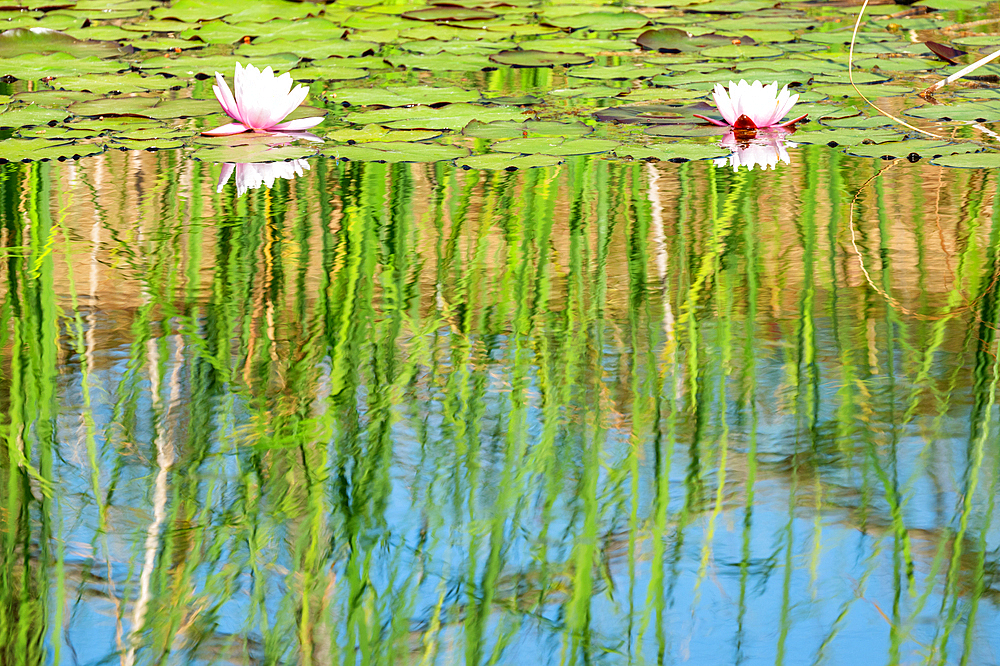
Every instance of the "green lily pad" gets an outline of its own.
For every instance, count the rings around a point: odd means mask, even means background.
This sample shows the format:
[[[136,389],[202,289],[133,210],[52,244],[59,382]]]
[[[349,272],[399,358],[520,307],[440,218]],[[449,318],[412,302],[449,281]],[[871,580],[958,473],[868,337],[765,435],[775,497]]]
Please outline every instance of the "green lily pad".
[[[479,71],[489,69],[496,69],[497,65],[484,56],[471,54],[467,55],[455,55],[444,53],[430,55],[423,55],[399,54],[387,56],[387,60],[395,67],[403,67],[414,70],[441,71]]]
[[[321,41],[276,39],[262,43],[242,44],[235,49],[235,55],[242,57],[253,58],[281,53],[290,53],[302,58],[314,60],[330,57],[341,57],[360,56],[378,51],[380,47],[378,43],[364,41],[328,40]]]
[[[820,145],[824,144],[832,146],[852,146],[864,144],[876,144],[890,142],[900,138],[900,132],[891,130],[849,129],[831,129],[833,130],[810,131],[797,131],[790,138],[796,143]]]
[[[96,96],[87,92],[79,92],[56,90],[47,90],[44,89],[32,91],[16,93],[12,99],[27,104],[37,105],[43,107],[52,108],[63,110],[70,104],[81,101],[96,99]]]
[[[594,58],[580,53],[574,53],[552,52],[536,50],[507,50],[488,56],[490,60],[499,64],[525,68],[540,67],[552,67],[556,65],[569,66],[588,64],[594,62]]]
[[[486,10],[452,5],[453,6],[439,6],[403,12],[401,16],[407,19],[422,21],[443,22],[478,20],[485,20],[496,18],[497,14]]]
[[[943,62],[921,58],[866,58],[868,59],[856,60],[854,66],[865,69],[877,69],[881,71],[892,72],[910,72],[925,71],[943,66]]]
[[[636,44],[646,50],[657,51],[661,53],[678,53],[689,52],[700,53],[703,49],[720,46],[731,46],[734,38],[710,33],[698,35],[693,35],[685,30],[672,27],[652,29],[643,32],[636,40]],[[749,43],[755,43],[750,38]]]
[[[525,118],[521,109],[512,109],[501,107],[460,104],[448,104],[440,108],[425,107],[380,109],[371,111],[348,113],[344,119],[352,124],[377,124],[396,129],[461,129],[474,120],[485,122],[501,120],[515,120]]]
[[[702,123],[686,123],[666,124],[659,124],[647,127],[643,133],[653,136],[659,136],[685,138],[720,136],[727,130],[719,127]]]
[[[962,168],[993,169],[1000,168],[1000,153],[994,152],[978,152],[976,153],[952,154],[934,158],[931,163],[937,166],[942,166]]]
[[[175,57],[157,56],[142,61],[137,65],[147,73],[152,71],[171,74],[177,76],[194,76],[199,74],[211,77],[217,72],[222,73],[231,85],[236,62],[240,62],[243,66],[253,64],[261,70],[269,66],[276,72],[284,72],[295,66],[299,60],[297,56],[285,53],[281,53],[257,59],[252,63],[248,60],[238,61],[235,57],[222,55],[201,57],[182,54]]]
[[[183,118],[205,116],[222,111],[219,104],[216,100],[202,100],[182,98],[170,100],[163,100],[154,106],[140,113],[154,119],[166,119]],[[324,111],[316,109],[317,113],[309,115],[324,115]],[[295,111],[302,111],[301,107]]]
[[[173,33],[178,34],[199,25],[198,23],[189,23],[173,20],[147,20],[134,23],[124,23],[120,26],[123,30],[135,32],[151,33]]]
[[[126,115],[138,115],[145,116],[144,111],[156,105],[159,99],[154,97],[117,97],[78,102],[70,105],[69,109],[74,115],[92,117]]]
[[[179,51],[204,49],[206,45],[200,41],[192,41],[166,37],[161,37],[157,38],[145,38],[131,41],[130,45],[139,50],[146,51],[171,51],[175,52]]]
[[[23,80],[32,80],[52,77],[69,76],[85,74],[110,74],[127,68],[127,64],[93,57],[77,58],[67,53],[58,52],[49,55],[27,54],[15,57],[0,59],[0,76],[8,76]]]
[[[592,65],[586,68],[572,69],[567,74],[572,77],[599,80],[610,80],[619,79],[626,80],[650,78],[662,73],[662,70],[643,67],[639,65],[630,65],[608,66]]]
[[[125,116],[121,117],[97,118],[82,118],[66,125],[69,129],[77,129],[95,134],[100,134],[108,131],[117,133],[130,132],[151,129],[163,132],[169,131],[162,123],[147,118]]]
[[[38,138],[57,141],[64,143],[75,140],[93,138],[98,134],[94,132],[82,129],[70,129],[61,125],[54,126],[44,125],[24,128],[17,130],[16,135],[21,138]]]
[[[369,142],[363,144],[327,147],[321,153],[332,158],[371,162],[370,161],[395,163],[402,162],[435,162],[455,159],[470,154],[467,148],[446,145],[406,142]]]
[[[456,160],[455,164],[465,169],[496,170],[513,171],[523,169],[554,166],[563,162],[565,158],[546,155],[520,155],[497,153],[474,155]]]
[[[519,42],[518,46],[522,49],[528,50],[579,53],[590,55],[603,52],[634,52],[636,46],[632,41],[621,39],[586,39],[569,37],[571,38],[550,38],[535,39]]]
[[[254,2],[243,5],[237,5],[238,10],[225,17],[226,22],[268,22],[276,20],[293,20],[302,19],[308,16],[319,14],[321,8],[310,3],[300,2],[286,2],[279,0],[254,0]]]
[[[488,55],[504,49],[503,45],[499,43],[484,42],[479,40],[451,40],[445,41],[438,39],[427,39],[429,40],[408,41],[398,45],[402,49],[414,53],[425,55],[432,55],[442,53],[448,53],[458,55]]]
[[[151,14],[154,18],[163,19],[173,19],[184,22],[190,22],[210,20],[229,15],[239,8],[239,5],[228,0],[177,0],[169,6],[163,6],[153,10]]]
[[[545,138],[522,138],[499,141],[491,145],[491,150],[498,152],[529,154],[538,154],[558,156],[565,156],[606,153],[620,145],[618,141],[585,138],[581,139]]]
[[[711,58],[722,58],[726,59],[741,58],[768,58],[778,56],[784,53],[782,49],[775,47],[763,45],[731,45],[713,47],[705,49],[701,52],[703,56]]]
[[[201,147],[192,152],[191,156],[197,160],[209,162],[253,163],[285,161],[313,156],[316,152],[315,146],[287,145],[276,146],[259,142],[253,143],[223,146]],[[240,141],[239,137],[228,137],[235,141]]]
[[[64,109],[55,109],[47,108],[35,105],[12,108],[8,107],[0,116],[0,128],[14,128],[60,122],[66,120],[71,113]]]
[[[927,105],[905,111],[905,115],[912,117],[932,120],[947,121],[951,120],[960,121],[992,122],[1000,120],[1000,102],[962,102],[952,105]]]
[[[332,81],[340,81],[357,80],[365,78],[369,76],[368,70],[360,68],[341,66],[306,66],[296,68],[291,71],[295,80],[304,82],[321,80]]]
[[[860,157],[887,158],[900,158],[915,155],[922,157],[936,157],[953,154],[974,152],[980,150],[979,146],[972,144],[959,144],[936,140],[924,139],[907,140],[873,145],[858,145],[848,147],[846,153]]]
[[[94,56],[100,58],[115,57],[123,52],[120,46],[113,42],[81,40],[59,31],[42,28],[13,28],[0,33],[0,58],[8,58],[28,54],[37,54],[61,52],[76,57]]]
[[[214,21],[202,24],[198,27],[187,30],[180,34],[181,38],[189,39],[196,38],[208,44],[233,44],[241,41],[246,37],[255,37],[268,31],[264,24],[245,23],[233,25],[219,21]]]
[[[621,146],[614,151],[615,155],[619,157],[630,157],[634,159],[654,159],[662,161],[681,162],[714,158],[728,156],[730,151],[715,145],[694,144],[677,142],[673,143],[658,144],[651,146]]]
[[[182,148],[185,144],[183,139],[164,137],[166,138],[148,139],[144,140],[114,137],[108,147],[114,147],[123,150],[143,150],[147,151],[166,150]]]
[[[580,87],[556,89],[549,91],[549,95],[553,97],[567,99],[590,99],[613,98],[631,89],[630,87],[613,87],[606,85],[589,85]]]
[[[559,137],[564,138],[584,136],[592,132],[592,128],[583,123],[577,122],[565,122],[529,120],[524,122],[508,121],[482,122],[474,119],[463,128],[462,133],[467,136],[492,140],[535,137]]]
[[[852,128],[856,129],[888,127],[897,124],[885,116],[878,115],[869,117],[859,115],[845,118],[821,119],[820,123],[829,127],[842,128]],[[798,114],[798,108],[797,106],[794,113]]]
[[[116,94],[125,94],[157,90],[167,90],[181,87],[178,79],[159,76],[143,76],[136,72],[124,72],[111,77],[94,75],[87,75],[72,77],[62,77],[53,81],[52,85],[60,90],[71,91],[83,91],[99,95]]]
[[[43,139],[6,139],[0,143],[0,163],[74,159],[103,152],[105,146],[96,144],[59,143]]]
[[[378,125],[369,125],[359,129],[342,129],[326,133],[324,139],[331,141],[353,143],[423,141],[441,136],[442,131],[436,130],[389,130]]]
[[[648,25],[650,19],[639,13],[626,11],[622,12],[599,11],[559,17],[544,17],[540,20],[543,24],[565,29],[579,29],[599,31],[616,31],[640,28]]]
[[[406,86],[394,86],[382,88],[347,88],[335,89],[327,93],[327,100],[351,106],[379,106],[394,107],[420,105],[433,105],[447,103],[473,102],[479,99],[479,93],[456,87]]]

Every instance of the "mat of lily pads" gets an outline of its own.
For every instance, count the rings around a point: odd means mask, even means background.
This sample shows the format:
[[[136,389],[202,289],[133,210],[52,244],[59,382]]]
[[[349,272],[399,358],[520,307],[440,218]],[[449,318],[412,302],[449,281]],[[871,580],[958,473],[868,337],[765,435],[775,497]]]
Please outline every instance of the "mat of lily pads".
[[[382,4],[369,0],[332,4],[268,0],[240,3],[227,0],[124,0],[120,2],[20,0],[15,10],[5,9],[0,55],[0,161],[81,158],[108,150],[181,150],[199,160],[273,161],[318,155],[364,161],[453,161],[469,168],[510,169],[549,164],[574,154],[598,154],[607,159],[710,159],[724,154],[718,133],[692,114],[713,115],[712,86],[740,80],[786,83],[801,98],[790,116],[810,114],[788,139],[879,159],[926,159],[953,167],[996,167],[1000,111],[1000,66],[990,65],[927,100],[918,93],[999,45],[987,4],[970,0],[933,0],[917,5],[871,6],[856,37],[852,87],[848,75],[848,49],[859,6],[846,2],[773,2],[708,0],[630,0],[618,5],[594,0],[556,4],[534,0],[439,0]],[[278,150],[259,136],[203,137],[200,132],[229,122],[212,94],[213,74],[221,72],[231,84],[236,61],[287,73],[310,89],[305,105],[289,117],[326,116],[313,131],[323,142],[284,140]],[[905,121],[910,128],[879,113],[873,103]]]

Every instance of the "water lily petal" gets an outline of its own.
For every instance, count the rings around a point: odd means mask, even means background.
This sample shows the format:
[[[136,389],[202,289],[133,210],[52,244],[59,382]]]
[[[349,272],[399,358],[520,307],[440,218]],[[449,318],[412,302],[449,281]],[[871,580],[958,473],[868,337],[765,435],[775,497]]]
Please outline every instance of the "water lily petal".
[[[298,131],[310,129],[323,121],[325,117],[308,117],[289,121],[275,125],[271,129],[281,131]]]
[[[230,123],[210,130],[204,131],[203,130],[202,135],[209,136],[220,136],[233,135],[245,132],[250,128],[241,123]]]
[[[234,97],[229,87],[224,78],[220,73],[216,72],[215,75],[216,79],[216,83],[213,87],[214,94],[221,105],[225,113],[235,120],[241,120],[238,107]]]
[[[236,167],[236,163],[223,163],[217,186],[217,193],[221,193],[225,184],[227,183]]]

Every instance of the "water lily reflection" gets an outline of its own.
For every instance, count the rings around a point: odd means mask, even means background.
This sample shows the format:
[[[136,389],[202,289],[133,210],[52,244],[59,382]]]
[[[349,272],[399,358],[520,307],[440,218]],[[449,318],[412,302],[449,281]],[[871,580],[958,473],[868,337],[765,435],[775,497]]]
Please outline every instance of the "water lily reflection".
[[[790,158],[786,148],[794,148],[797,144],[785,140],[785,136],[790,132],[777,128],[765,131],[759,131],[749,136],[731,131],[726,134],[720,145],[731,150],[729,157],[715,158],[714,163],[718,167],[732,166],[734,171],[738,171],[740,166],[745,166],[752,171],[756,165],[765,170],[769,168],[775,169],[779,161],[789,165]]]
[[[223,164],[217,187],[217,192],[221,192],[224,186],[229,180],[235,171],[238,196],[242,196],[247,190],[258,188],[265,184],[270,189],[277,178],[292,180],[311,168],[306,159],[296,159],[291,161],[281,162],[259,163],[227,163]]]

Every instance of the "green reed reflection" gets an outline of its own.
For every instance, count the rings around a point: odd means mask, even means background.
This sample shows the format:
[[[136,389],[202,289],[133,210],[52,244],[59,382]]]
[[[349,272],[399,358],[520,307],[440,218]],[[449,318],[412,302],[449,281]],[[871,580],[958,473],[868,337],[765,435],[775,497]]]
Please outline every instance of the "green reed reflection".
[[[0,172],[4,258],[0,334],[3,455],[0,641],[3,663],[491,663],[839,663],[861,649],[890,663],[979,663],[995,647],[997,430],[997,181],[991,174],[901,164],[867,184],[880,166],[809,147],[783,171],[734,173],[703,163],[622,163],[582,156],[557,167],[509,173],[466,171],[447,165],[314,162],[303,176],[237,197],[234,188],[214,191],[219,167],[160,153],[108,153],[80,163],[5,165]]]

